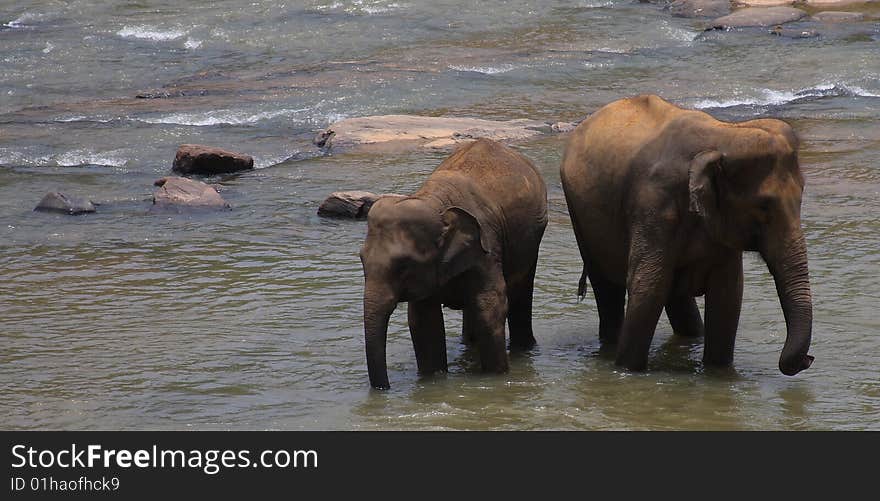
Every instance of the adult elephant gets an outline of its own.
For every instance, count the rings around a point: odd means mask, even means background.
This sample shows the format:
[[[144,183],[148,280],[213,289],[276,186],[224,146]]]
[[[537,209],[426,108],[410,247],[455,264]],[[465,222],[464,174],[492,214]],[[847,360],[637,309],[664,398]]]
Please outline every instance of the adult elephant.
[[[772,118],[735,123],[721,122],[702,112],[681,109],[654,95],[618,100],[601,108],[575,129],[566,150],[561,169],[561,179],[584,267],[578,294],[584,295],[587,275],[594,292],[600,319],[600,341],[617,344],[616,363],[632,370],[644,370],[656,324],[664,307],[675,334],[701,336],[704,328],[694,297],[705,294],[705,327],[704,364],[726,366],[732,362],[743,291],[742,251],[759,251],[773,276],[787,326],[787,336],[779,361],[780,372],[791,376],[809,367],[814,358],[807,353],[811,342],[812,309],[806,246],[799,218],[804,182],[797,159],[798,140],[789,124]]]
[[[509,325],[511,349],[527,349],[535,344],[531,323],[533,285],[539,246],[547,221],[547,197],[545,183],[530,161],[510,148],[491,140],[481,139],[460,148],[438,166],[418,191],[409,197],[381,197],[369,210],[367,236],[360,254],[365,276],[364,319],[367,362],[371,386],[381,389],[389,388],[386,361],[386,337],[389,318],[399,302],[408,302],[408,319],[419,372],[425,374],[447,370],[445,334],[441,305],[463,310],[465,340],[476,341],[483,371],[503,372],[509,369],[505,341],[505,319]]]

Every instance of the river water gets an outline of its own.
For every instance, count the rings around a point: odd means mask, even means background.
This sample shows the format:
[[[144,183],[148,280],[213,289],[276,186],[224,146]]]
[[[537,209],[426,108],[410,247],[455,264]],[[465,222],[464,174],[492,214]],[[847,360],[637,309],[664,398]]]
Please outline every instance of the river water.
[[[447,0],[193,1],[0,1],[0,428],[16,429],[880,429],[880,85],[880,8],[853,7],[869,14],[862,22],[827,25],[804,21],[789,26],[820,31],[817,39],[775,37],[761,29],[703,32],[705,20],[674,18],[660,5],[621,0],[469,2]],[[664,316],[657,328],[647,373],[622,372],[599,347],[597,312],[591,295],[578,304],[576,292],[581,265],[557,174],[566,137],[549,135],[516,147],[534,161],[548,182],[551,217],[541,249],[535,300],[536,350],[513,357],[509,375],[480,375],[476,358],[459,343],[461,314],[447,311],[449,375],[419,379],[402,306],[391,319],[388,354],[391,391],[369,390],[362,342],[362,274],[357,254],[365,233],[364,222],[319,219],[315,210],[328,192],[343,189],[406,193],[415,190],[446,154],[435,151],[320,155],[311,143],[316,131],[343,117],[403,113],[503,119],[579,120],[609,101],[651,92],[730,121],[769,116],[788,119],[802,138],[801,162],[808,182],[803,207],[814,295],[814,365],[795,377],[784,377],[776,368],[786,329],[771,277],[757,255],[745,257],[745,298],[732,371],[703,369],[701,342],[674,338]],[[217,179],[233,209],[214,214],[148,213],[153,180],[168,173],[176,148],[181,143],[206,143],[254,155],[256,171]],[[31,212],[48,190],[66,191],[101,203],[96,214],[74,217]]]

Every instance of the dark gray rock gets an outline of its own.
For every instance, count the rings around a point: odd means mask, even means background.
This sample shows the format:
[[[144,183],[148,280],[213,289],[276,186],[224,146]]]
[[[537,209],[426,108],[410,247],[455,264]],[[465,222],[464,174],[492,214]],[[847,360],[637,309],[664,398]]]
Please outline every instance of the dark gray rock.
[[[154,192],[153,199],[154,207],[163,208],[167,207],[176,208],[182,207],[203,208],[228,208],[229,204],[218,193],[215,188],[203,182],[181,177],[164,177],[153,183],[160,188]]]
[[[731,4],[730,0],[675,0],[669,5],[669,9],[672,15],[678,17],[690,18],[707,17],[715,18],[729,14],[731,11]]]
[[[378,195],[370,192],[359,191],[332,192],[322,203],[318,208],[317,215],[324,217],[330,217],[356,219],[365,219],[371,207],[379,198],[387,196],[400,197],[403,195],[389,194]]]
[[[178,148],[171,171],[184,175],[211,175],[231,173],[253,169],[254,162],[251,156],[246,155],[208,146],[193,144],[184,144]]]
[[[74,215],[96,212],[96,208],[90,200],[80,197],[72,196],[59,192],[48,192],[35,208],[34,211],[53,212]]]

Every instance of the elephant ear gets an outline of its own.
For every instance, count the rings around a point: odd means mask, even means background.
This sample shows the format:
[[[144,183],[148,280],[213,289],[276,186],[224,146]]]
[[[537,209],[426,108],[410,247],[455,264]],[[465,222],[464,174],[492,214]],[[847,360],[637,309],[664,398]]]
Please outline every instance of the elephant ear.
[[[723,155],[717,151],[706,151],[697,155],[692,161],[689,168],[689,211],[697,214],[706,219],[714,219],[720,208],[720,179],[723,163]]]
[[[442,213],[443,228],[439,244],[441,250],[440,275],[441,284],[445,283],[474,265],[481,257],[489,252],[480,223],[471,213],[459,207],[451,207]]]

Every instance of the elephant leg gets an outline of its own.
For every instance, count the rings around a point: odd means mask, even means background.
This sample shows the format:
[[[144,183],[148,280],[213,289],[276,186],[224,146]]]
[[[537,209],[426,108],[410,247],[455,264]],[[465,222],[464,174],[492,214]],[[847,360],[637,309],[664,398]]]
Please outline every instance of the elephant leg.
[[[475,308],[471,307],[467,307],[463,309],[462,343],[468,346],[473,346],[477,343],[478,335],[477,331],[479,322],[478,321],[477,312]]]
[[[704,331],[703,322],[695,298],[687,295],[675,295],[670,298],[665,307],[666,313],[673,330],[676,335],[687,337],[699,337],[703,335]]]
[[[484,372],[502,373],[508,371],[508,361],[505,340],[505,323],[508,312],[507,297],[502,279],[499,272],[499,279],[476,294],[474,301],[474,317],[476,325],[477,342],[482,368]]]
[[[626,291],[625,287],[613,283],[594,271],[588,274],[593,292],[596,300],[600,323],[599,328],[599,336],[602,344],[617,344],[624,319]]]
[[[630,370],[642,370],[646,368],[651,343],[659,317],[667,301],[671,286],[672,270],[663,252],[658,250],[651,254],[635,252],[631,252],[627,284],[627,299],[626,310],[617,349],[616,363]],[[637,245],[636,249],[649,248],[644,245]]]
[[[735,340],[742,303],[743,283],[742,254],[738,253],[723,265],[716,268],[709,277],[706,290],[705,339],[703,362],[707,365],[724,366],[732,365]]]
[[[408,321],[417,361],[418,369],[420,374],[431,374],[437,372],[447,372],[446,344],[444,322],[440,303],[429,301],[409,301],[408,306]]]
[[[533,347],[536,343],[533,333],[532,322],[533,291],[537,262],[532,265],[527,276],[517,285],[509,288],[508,300],[509,310],[507,318],[510,332],[510,350],[527,350]]]

